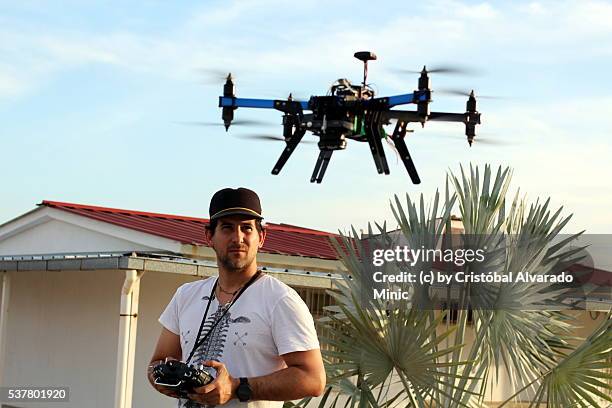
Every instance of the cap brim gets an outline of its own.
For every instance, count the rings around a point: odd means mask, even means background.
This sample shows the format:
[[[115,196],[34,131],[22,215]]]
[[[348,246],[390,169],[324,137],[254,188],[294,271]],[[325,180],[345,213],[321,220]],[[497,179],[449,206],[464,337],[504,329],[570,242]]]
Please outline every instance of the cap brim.
[[[262,215],[255,211],[245,208],[229,208],[224,210],[223,210],[211,215],[210,220],[215,220],[224,217],[236,215],[241,215],[257,219],[263,219]]]

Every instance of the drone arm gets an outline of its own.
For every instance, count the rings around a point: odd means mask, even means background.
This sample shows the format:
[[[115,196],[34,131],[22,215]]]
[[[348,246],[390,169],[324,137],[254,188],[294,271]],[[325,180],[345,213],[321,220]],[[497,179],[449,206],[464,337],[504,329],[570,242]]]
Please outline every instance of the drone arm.
[[[429,116],[429,120],[434,121],[460,122],[464,123],[466,120],[466,113],[455,113],[435,112],[431,112]]]
[[[383,118],[387,120],[394,119],[406,122],[424,122],[423,117],[419,115],[417,111],[390,110],[386,112],[382,112]],[[465,123],[467,119],[467,115],[464,113],[431,112],[427,118],[428,121],[436,121],[459,122]]]
[[[429,102],[431,99],[431,91],[427,89],[423,90],[416,91],[410,94],[405,94],[392,96],[388,97],[389,101],[389,107],[406,104],[416,104],[424,102]]]
[[[459,122],[465,124],[466,128],[465,134],[466,134],[468,142],[471,145],[476,135],[476,125],[480,124],[480,113],[474,110],[463,113],[432,112],[427,116],[426,120],[433,121]],[[391,119],[395,119],[404,122],[419,122],[424,123],[423,117],[414,111],[396,111],[390,110],[386,112],[382,112],[383,119],[388,122]]]
[[[465,134],[467,137],[468,142],[471,146],[476,135],[476,125],[480,124],[480,113],[474,110],[468,110],[467,112],[462,114],[454,113],[432,112],[430,115],[430,120],[438,121],[459,122],[464,123],[466,128]]]
[[[391,108],[398,105],[413,104],[417,104],[420,102],[428,102],[431,97],[431,91],[427,90],[420,90],[412,93],[389,96],[387,97],[375,98],[371,100],[370,105],[381,105],[386,108]]]
[[[415,111],[390,110],[381,113],[382,115],[382,119],[388,122],[390,119],[394,119],[399,120],[406,122],[424,122],[424,119]]]
[[[240,98],[221,96],[219,98],[219,107],[225,108],[226,107],[236,108],[240,107],[251,108],[274,109],[285,111],[289,107],[296,105],[299,105],[301,109],[308,109],[308,102],[300,101],[292,101],[274,100],[262,99]]]

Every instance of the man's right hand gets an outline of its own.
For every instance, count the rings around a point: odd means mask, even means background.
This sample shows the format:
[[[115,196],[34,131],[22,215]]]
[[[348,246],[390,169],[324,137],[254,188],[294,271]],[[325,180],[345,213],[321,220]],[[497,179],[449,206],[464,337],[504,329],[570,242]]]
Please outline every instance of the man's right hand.
[[[169,356],[166,360],[160,360],[154,361],[150,363],[147,369],[147,374],[149,381],[154,388],[159,392],[167,396],[174,398],[180,398],[175,389],[170,388],[162,385],[155,384],[155,379],[153,375],[153,370],[155,366],[169,360],[178,360]]]
[[[163,327],[157,345],[147,369],[147,376],[152,386],[158,391],[163,394],[175,398],[179,398],[175,390],[171,388],[155,384],[155,379],[152,375],[153,367],[159,363],[170,360],[177,360],[182,356],[182,352],[180,344],[180,337],[176,334]]]

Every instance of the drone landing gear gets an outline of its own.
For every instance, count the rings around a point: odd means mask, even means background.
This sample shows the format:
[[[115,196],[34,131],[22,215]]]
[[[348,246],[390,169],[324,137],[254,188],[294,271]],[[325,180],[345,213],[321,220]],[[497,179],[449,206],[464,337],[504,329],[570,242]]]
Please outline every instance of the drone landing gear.
[[[409,153],[404,139],[406,131],[407,122],[402,121],[398,120],[392,135],[391,134],[391,139],[392,139],[404,164],[409,175],[414,184],[420,184],[421,181],[417,172],[414,164]]]
[[[390,172],[382,144],[382,136],[380,126],[380,112],[374,112],[366,115],[365,122],[366,137],[370,147],[371,151],[378,173],[390,174]]]
[[[327,168],[333,152],[333,150],[321,150],[319,155],[311,178],[311,182],[321,183],[324,175]]]
[[[285,148],[277,162],[272,170],[272,175],[278,175],[285,164],[301,140],[307,130],[298,128],[295,132],[293,136],[288,140]]]

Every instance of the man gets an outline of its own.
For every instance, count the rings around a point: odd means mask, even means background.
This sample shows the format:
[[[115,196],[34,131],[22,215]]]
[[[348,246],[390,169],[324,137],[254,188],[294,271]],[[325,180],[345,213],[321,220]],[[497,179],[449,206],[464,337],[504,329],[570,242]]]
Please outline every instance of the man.
[[[223,404],[228,407],[271,408],[281,407],[283,401],[321,395],[325,386],[325,373],[312,317],[303,301],[293,289],[258,270],[256,260],[257,251],[265,244],[266,232],[262,225],[261,207],[259,198],[255,192],[244,188],[232,189],[226,188],[215,193],[210,202],[210,224],[205,231],[207,240],[216,253],[219,276],[182,285],[158,320],[164,327],[160,336],[148,370],[148,379],[158,391],[174,397],[172,390],[153,384],[152,367],[166,358],[181,360],[198,366],[203,365],[216,377],[212,382],[195,390],[188,400],[179,399],[179,407],[195,407]]]

